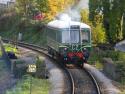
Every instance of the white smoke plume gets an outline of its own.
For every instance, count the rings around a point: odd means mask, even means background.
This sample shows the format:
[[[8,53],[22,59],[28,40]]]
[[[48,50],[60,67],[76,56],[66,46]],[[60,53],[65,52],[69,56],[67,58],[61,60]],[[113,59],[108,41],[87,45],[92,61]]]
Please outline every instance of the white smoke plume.
[[[88,8],[88,1],[90,0],[78,0],[78,2],[72,6],[71,6],[67,9],[66,9],[64,13],[60,13],[56,16],[56,20],[57,19],[68,21],[72,21],[70,20],[75,21],[80,21],[81,19],[80,11],[85,8]]]
[[[71,18],[73,21],[80,21],[81,17],[80,12],[81,10],[88,7],[88,1],[90,0],[79,0],[79,2],[73,6],[70,7],[66,12]]]

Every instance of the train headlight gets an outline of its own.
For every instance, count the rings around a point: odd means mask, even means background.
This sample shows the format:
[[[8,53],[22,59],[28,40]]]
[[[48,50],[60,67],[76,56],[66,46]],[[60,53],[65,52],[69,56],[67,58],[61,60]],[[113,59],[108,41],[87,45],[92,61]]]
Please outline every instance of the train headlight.
[[[83,52],[85,59],[88,59],[89,57],[89,51],[85,48],[84,47]]]
[[[87,50],[86,48],[83,48],[83,52]]]
[[[67,61],[69,59],[66,57],[64,57],[64,60]]]
[[[68,49],[69,48],[64,48],[64,51],[67,51]]]

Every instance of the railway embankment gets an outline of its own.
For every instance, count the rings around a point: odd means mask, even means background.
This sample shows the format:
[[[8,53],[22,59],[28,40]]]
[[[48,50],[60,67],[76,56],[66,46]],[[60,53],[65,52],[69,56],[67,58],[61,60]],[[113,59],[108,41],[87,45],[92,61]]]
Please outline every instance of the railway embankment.
[[[124,65],[125,59],[125,53],[120,51],[114,50],[113,48],[107,49],[110,48],[106,46],[106,49],[97,47],[93,49],[92,53],[89,60],[89,63],[93,65],[98,69],[109,79],[111,79],[112,84],[117,87],[120,91],[120,94],[125,94],[125,80],[124,76],[125,77],[124,73],[125,69],[125,63]]]
[[[85,64],[84,67],[92,73],[97,80],[101,89],[102,93],[103,94],[119,94],[120,92],[119,88],[118,90],[117,87],[115,87],[112,83],[112,81],[101,72],[95,68],[87,64]]]
[[[102,62],[103,66],[103,72],[110,78],[116,81],[120,80],[122,75],[121,73],[123,72],[122,69],[122,67],[120,68],[117,66],[120,65],[121,62],[124,62],[122,61],[114,61],[110,58],[103,58]],[[115,63],[116,62],[118,63]]]

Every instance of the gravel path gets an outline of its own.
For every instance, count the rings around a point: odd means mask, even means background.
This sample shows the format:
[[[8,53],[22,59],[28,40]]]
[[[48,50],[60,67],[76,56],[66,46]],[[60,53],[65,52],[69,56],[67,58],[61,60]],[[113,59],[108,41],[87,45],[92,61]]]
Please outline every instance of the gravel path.
[[[49,71],[50,75],[50,78],[49,79],[51,83],[51,91],[50,89],[49,94],[64,94],[64,77],[62,72],[58,67],[57,68],[55,64],[51,63],[52,62],[47,59],[45,59],[46,66],[48,71]]]
[[[92,73],[95,77],[99,83],[99,84],[101,87],[102,93],[105,94],[119,94],[120,91],[114,86],[113,85],[111,80],[109,79],[102,73],[95,68],[87,64],[85,64],[84,67]]]

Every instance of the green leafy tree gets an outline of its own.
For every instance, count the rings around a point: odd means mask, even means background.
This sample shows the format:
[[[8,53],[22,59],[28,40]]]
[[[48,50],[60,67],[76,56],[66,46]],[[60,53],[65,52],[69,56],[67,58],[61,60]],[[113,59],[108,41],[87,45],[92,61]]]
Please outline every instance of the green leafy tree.
[[[96,15],[100,12],[101,8],[101,0],[89,0],[89,19],[92,21],[94,21],[95,15]]]
[[[90,0],[89,4],[90,16],[91,21],[95,22],[94,21],[95,19],[93,18],[97,15],[101,13],[103,16],[103,24],[106,30],[105,31],[107,38],[108,42],[111,43],[116,43],[118,41],[123,39],[124,36],[125,38],[125,18],[124,14],[125,10],[125,1],[123,0]],[[96,2],[98,3],[95,3]]]
[[[106,38],[105,29],[102,23],[103,19],[103,16],[99,14],[95,16],[94,19],[94,23],[92,28],[93,32],[92,30],[92,35],[94,43],[98,44],[99,43],[105,43],[106,42]]]
[[[48,0],[16,0],[16,9],[17,13],[21,14],[21,15],[29,18],[30,16],[30,18],[38,13],[45,13],[49,11]]]
[[[106,38],[105,29],[102,23],[103,19],[103,16],[98,14],[99,15],[95,15],[94,17],[94,21],[93,22],[89,21],[89,17],[88,14],[89,16],[89,11],[87,10],[82,10],[81,13],[81,21],[90,25],[92,29],[92,37],[93,43],[97,44],[100,43],[105,43],[106,42]]]
[[[73,3],[74,0],[17,0],[16,3],[17,8],[16,6],[17,13],[19,13],[24,16],[29,18],[31,15],[31,17],[36,14],[38,13],[42,13],[45,17],[45,18],[50,20],[54,18],[58,13],[64,11],[69,5]]]
[[[85,23],[90,23],[89,19],[88,15],[89,17],[89,11],[87,9],[83,9],[82,11],[81,9],[81,21]]]

